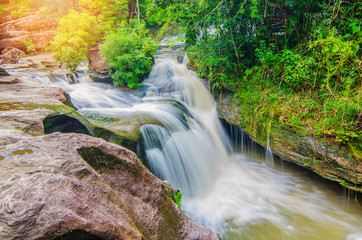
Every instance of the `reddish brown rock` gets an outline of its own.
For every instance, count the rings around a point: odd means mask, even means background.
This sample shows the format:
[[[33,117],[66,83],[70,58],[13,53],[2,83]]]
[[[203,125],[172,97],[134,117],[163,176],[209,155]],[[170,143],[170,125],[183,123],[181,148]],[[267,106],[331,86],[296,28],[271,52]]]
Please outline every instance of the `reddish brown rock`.
[[[89,69],[94,72],[96,73],[105,74],[109,72],[110,68],[110,66],[102,60],[102,57],[99,51],[99,47],[97,46],[92,48],[88,51],[89,65]]]
[[[26,50],[26,45],[25,47],[24,41],[30,36],[26,35],[23,35],[25,36],[21,36],[9,38],[5,38],[0,40],[0,51],[1,49],[12,48],[16,48],[20,49],[24,51]]]
[[[203,239],[208,240],[219,239],[217,234],[195,223],[186,216],[182,212],[168,196],[166,190],[161,181],[145,168],[134,153],[117,145],[85,135],[56,133],[49,135],[37,137],[26,137],[21,133],[0,131],[0,139],[6,137],[10,143],[0,150],[0,155],[3,159],[0,168],[0,186],[2,190],[0,194],[0,238],[5,240],[10,239],[52,239],[59,236],[83,233],[105,239]]]
[[[58,24],[58,16],[52,16],[40,13],[35,13],[23,17],[17,20],[9,21],[4,23],[0,25],[0,50],[9,47],[14,47],[26,51],[26,47],[24,43],[25,40],[29,40],[33,41],[36,50],[40,50],[44,49],[55,36],[55,30]]]
[[[3,63],[12,64],[16,63],[18,62],[20,58],[25,56],[25,53],[22,51],[16,48],[8,47],[3,50],[1,56],[0,54],[0,59],[4,60],[3,61]]]
[[[9,38],[11,38],[23,36],[30,36],[30,32],[26,31],[2,31],[4,32],[0,32],[0,39]]]
[[[56,28],[56,27],[58,23],[57,21],[58,17],[57,16],[53,16],[41,13],[35,13],[22,17],[22,18],[4,23],[1,27],[6,29],[8,30],[19,31],[38,32],[42,30],[48,30]]]
[[[52,40],[53,40],[55,35],[56,35],[55,31],[51,30],[50,31],[46,31],[32,34],[29,38],[34,44],[35,49],[37,50],[41,50],[47,47]]]

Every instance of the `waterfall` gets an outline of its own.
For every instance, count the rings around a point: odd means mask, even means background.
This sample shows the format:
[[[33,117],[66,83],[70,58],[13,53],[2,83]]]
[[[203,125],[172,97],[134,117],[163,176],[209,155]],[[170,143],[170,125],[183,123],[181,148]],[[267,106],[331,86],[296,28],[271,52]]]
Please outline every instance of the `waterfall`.
[[[225,127],[219,121],[214,100],[205,86],[192,72],[188,71],[185,64],[179,64],[176,57],[171,60],[164,56],[158,59],[150,75],[144,82],[144,87],[134,92],[124,91],[106,83],[93,83],[84,69],[74,75],[64,69],[49,71],[25,71],[6,69],[10,74],[33,79],[49,85],[61,87],[68,92],[74,105],[78,108],[78,112],[86,117],[97,115],[99,119],[106,119],[107,123],[103,126],[116,133],[124,123],[131,124],[136,121],[143,139],[145,152],[149,167],[156,176],[171,183],[173,187],[182,191],[183,197],[182,207],[192,219],[218,232],[223,239],[266,239],[270,240],[291,239],[344,239],[353,240],[362,239],[362,209],[355,206],[354,201],[346,202],[344,196],[324,182],[313,180],[309,174],[291,168],[279,169],[273,164],[268,164],[265,158],[265,150],[261,150],[239,127]]]
[[[156,175],[162,179],[167,180],[176,188],[182,191],[185,197],[205,194],[210,191],[213,181],[216,177],[216,170],[219,165],[228,160],[228,154],[231,149],[229,141],[221,125],[218,120],[215,103],[211,95],[198,79],[189,72],[185,65],[166,60],[156,65],[149,77],[145,82],[146,87],[143,91],[144,98],[148,99],[151,98],[173,99],[184,109],[187,126],[187,128],[163,127],[151,125],[145,125],[141,128],[141,132],[145,145],[146,153],[149,165]],[[185,123],[174,121],[171,122],[169,118],[165,119],[157,118],[162,122],[164,126],[178,125],[183,126]]]
[[[270,133],[269,131],[267,140],[266,155],[266,159],[269,163],[274,164],[274,160],[273,153],[270,146]]]

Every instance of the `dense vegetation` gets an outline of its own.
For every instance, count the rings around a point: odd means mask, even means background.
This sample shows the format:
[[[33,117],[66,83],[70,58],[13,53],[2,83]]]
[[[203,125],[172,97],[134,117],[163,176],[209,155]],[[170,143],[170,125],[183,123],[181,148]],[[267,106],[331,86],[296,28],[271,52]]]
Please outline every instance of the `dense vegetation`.
[[[16,18],[32,11],[49,11],[63,16],[59,23],[58,33],[51,46],[57,59],[73,69],[82,61],[86,60],[88,49],[98,43],[104,43],[100,48],[106,60],[111,66],[115,85],[122,85],[126,84],[132,88],[139,87],[142,79],[148,74],[153,63],[152,55],[157,47],[148,34],[145,27],[159,27],[159,35],[165,35],[174,32],[184,33],[187,51],[193,68],[203,77],[208,79],[214,89],[228,89],[234,93],[241,106],[244,124],[255,127],[262,126],[267,129],[272,125],[281,125],[289,127],[301,135],[313,135],[321,139],[328,139],[339,143],[354,156],[356,160],[361,161],[362,141],[361,65],[362,41],[361,25],[362,3],[357,0],[315,0],[270,0],[104,0],[3,0],[0,10],[2,14],[10,14]]]
[[[344,1],[327,1],[323,0],[311,1],[300,0],[280,1],[253,0],[249,1],[237,0],[230,1],[154,0],[153,5],[163,9],[161,13],[165,15],[172,12],[173,18],[166,17],[166,27],[180,26],[185,34],[187,49],[193,66],[201,76],[208,79],[214,88],[225,88],[235,92],[235,96],[241,104],[244,124],[256,127],[262,125],[266,130],[271,125],[282,125],[290,127],[300,135],[313,135],[322,139],[332,139],[350,152],[357,160],[361,162],[362,139],[361,112],[361,45],[362,41],[361,26],[362,3],[356,0]]]
[[[133,29],[130,24],[125,24],[118,28],[117,31],[112,32],[107,35],[104,42],[100,47],[101,52],[105,59],[113,69],[111,75],[114,80],[114,84],[117,86],[122,85],[126,85],[132,89],[139,88],[143,79],[145,79],[150,72],[153,64],[153,55],[157,50],[157,45],[155,40],[147,36],[148,33],[143,25],[137,26],[136,21],[130,21],[134,25]]]

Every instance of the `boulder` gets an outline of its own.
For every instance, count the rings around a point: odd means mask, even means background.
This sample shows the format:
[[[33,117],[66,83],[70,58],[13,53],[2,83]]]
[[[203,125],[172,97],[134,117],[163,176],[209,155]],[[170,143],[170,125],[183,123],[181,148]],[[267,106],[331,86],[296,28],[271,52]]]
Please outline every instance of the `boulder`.
[[[36,50],[41,50],[48,46],[49,42],[52,41],[55,35],[55,31],[58,24],[58,16],[52,16],[42,13],[38,12],[36,13],[30,14],[19,19],[11,21],[6,22],[0,25],[0,50],[9,47],[14,47],[26,51],[26,47],[24,43],[25,40],[32,40],[34,44]]]
[[[102,57],[99,51],[99,46],[97,45],[89,50],[88,52],[89,64],[89,68],[92,72],[100,74],[107,74],[111,68],[110,67],[109,65],[102,60]]]
[[[40,12],[35,12],[37,13],[30,14],[23,17],[19,19],[7,22],[3,24],[2,23],[2,28],[18,31],[38,32],[43,31],[54,29],[57,27],[58,23],[58,16],[53,16],[45,14]]]
[[[2,55],[0,55],[0,59],[4,60],[3,61],[3,63],[12,64],[14,64],[18,62],[20,58],[25,56],[25,53],[22,51],[16,48],[11,47],[7,47],[9,48],[5,48],[2,52]]]
[[[12,30],[8,31],[0,32],[0,39],[7,38],[11,38],[23,36],[30,36],[30,32],[28,31],[19,31]]]
[[[55,35],[56,35],[56,32],[52,30],[48,31],[45,31],[37,33],[32,34],[29,38],[30,39],[33,41],[35,49],[37,50],[41,50],[47,47],[52,40],[53,40]]]
[[[134,153],[120,146],[90,136],[71,133],[67,134],[59,133],[36,137],[26,136],[22,132],[14,130],[0,130],[0,142],[6,142],[7,146],[0,148],[0,186],[2,190],[0,194],[0,238],[5,240],[10,239],[163,239],[220,239],[217,234],[195,223],[184,214],[169,197],[162,181],[157,178],[146,168],[142,164]]]
[[[18,129],[31,134],[39,135],[44,134],[47,129],[44,128],[44,119],[51,116],[59,116],[60,118],[65,115],[71,117],[74,121],[72,122],[80,121],[82,126],[86,126],[87,130],[89,128],[88,132],[92,131],[91,127],[87,125],[88,122],[78,114],[70,107],[64,104],[69,102],[66,92],[59,88],[39,85],[39,83],[24,79],[19,79],[12,76],[0,77],[0,129]],[[65,125],[69,124],[69,120],[63,123]],[[79,132],[84,133],[83,129],[75,132]],[[74,124],[73,126],[80,126],[78,123],[78,125]],[[53,128],[49,125],[48,125],[49,129]]]
[[[0,40],[0,51],[1,49],[12,48],[16,48],[20,49],[24,51],[26,51],[26,47],[24,43],[24,41],[30,36],[28,35],[24,35],[22,36],[15,37],[9,38],[5,38]]]

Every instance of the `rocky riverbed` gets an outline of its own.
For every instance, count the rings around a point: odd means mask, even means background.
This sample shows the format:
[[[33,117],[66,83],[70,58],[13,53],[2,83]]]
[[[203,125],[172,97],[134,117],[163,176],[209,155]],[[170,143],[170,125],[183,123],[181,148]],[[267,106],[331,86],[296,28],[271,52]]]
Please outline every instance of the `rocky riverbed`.
[[[0,189],[0,239],[220,239],[217,234],[194,222],[179,209],[170,197],[162,181],[155,177],[140,161],[135,153],[123,147],[92,136],[95,128],[73,110],[65,92],[59,88],[46,86],[32,81],[11,76],[0,76]],[[53,117],[58,117],[58,121],[48,121]],[[56,128],[57,122],[61,123],[62,127]]]

